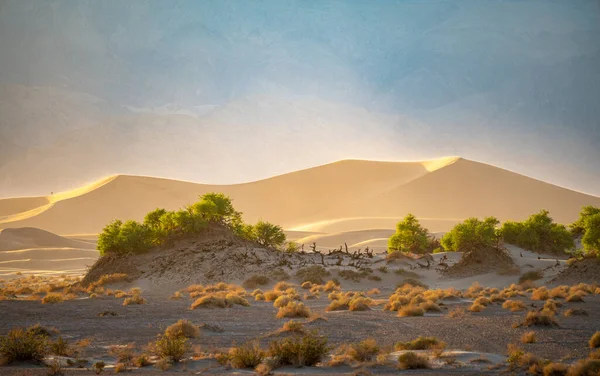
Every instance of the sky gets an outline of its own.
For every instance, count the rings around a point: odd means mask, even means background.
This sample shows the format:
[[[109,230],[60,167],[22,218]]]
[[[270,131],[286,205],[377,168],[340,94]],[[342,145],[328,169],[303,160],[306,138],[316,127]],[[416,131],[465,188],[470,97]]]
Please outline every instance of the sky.
[[[0,2],[0,197],[43,194],[73,188],[115,173],[150,175],[208,183],[232,183],[249,181],[347,158],[386,160],[419,160],[454,155],[491,164],[583,192],[600,195],[600,2],[593,0],[419,0],[342,1],[290,0],[253,1],[69,0],[62,1],[4,0]]]

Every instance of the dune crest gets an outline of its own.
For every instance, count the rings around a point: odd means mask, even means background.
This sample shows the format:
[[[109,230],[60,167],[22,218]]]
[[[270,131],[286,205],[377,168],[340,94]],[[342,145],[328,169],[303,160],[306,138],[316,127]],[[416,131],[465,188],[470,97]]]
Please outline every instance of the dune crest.
[[[142,220],[146,213],[158,207],[174,210],[181,208],[197,199],[198,195],[215,191],[229,195],[248,223],[262,219],[276,223],[288,230],[329,233],[374,229],[393,229],[396,222],[408,213],[416,215],[431,232],[446,231],[459,221],[472,216],[495,216],[502,220],[521,220],[543,208],[548,209],[557,222],[567,223],[576,219],[583,204],[600,206],[600,198],[573,191],[546,183],[493,166],[456,157],[447,157],[432,160],[407,162],[385,162],[361,160],[345,160],[293,172],[258,181],[229,185],[209,185],[151,177],[124,175],[112,176],[81,188],[32,201],[21,199],[0,199],[0,227],[35,227],[59,234],[96,234],[112,219],[129,219]],[[354,244],[369,240],[360,238]],[[24,211],[15,213],[20,207]]]

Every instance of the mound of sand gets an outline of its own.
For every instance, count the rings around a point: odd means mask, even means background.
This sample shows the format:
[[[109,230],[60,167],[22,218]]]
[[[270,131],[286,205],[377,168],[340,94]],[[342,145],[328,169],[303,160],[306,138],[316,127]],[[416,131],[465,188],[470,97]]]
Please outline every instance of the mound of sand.
[[[247,223],[262,219],[281,225],[286,229],[314,232],[337,233],[355,230],[394,228],[395,223],[408,213],[414,213],[430,231],[447,231],[457,222],[469,217],[494,215],[501,220],[521,220],[543,208],[547,208],[558,222],[567,223],[576,219],[582,205],[600,205],[600,198],[562,188],[492,166],[459,158],[446,158],[432,161],[410,162],[389,162],[346,160],[290,173],[254,182],[230,185],[208,185],[149,177],[119,175],[108,178],[74,191],[57,194],[45,198],[0,200],[0,227],[37,227],[60,234],[97,234],[107,223],[116,218],[142,220],[146,213],[158,207],[174,210],[195,201],[198,195],[213,191],[223,192],[233,198],[236,208],[242,212]],[[359,239],[355,243],[369,239]]]
[[[375,259],[373,255],[339,252],[324,254],[307,252],[287,253],[263,247],[234,235],[228,229],[221,226],[212,225],[204,232],[175,241],[171,244],[140,255],[108,255],[99,259],[90,269],[82,283],[86,285],[107,274],[122,273],[128,274],[132,278],[148,282],[158,289],[164,288],[172,291],[173,286],[184,286],[196,283],[204,284],[221,282],[240,283],[252,275],[266,275],[276,280],[282,271],[291,275],[299,268],[313,265],[334,266],[338,268],[357,268],[371,265]]]
[[[564,284],[568,284],[570,285],[580,283],[600,283],[600,258],[594,255],[590,255],[580,260],[570,262],[567,267],[562,269],[555,278],[553,278],[549,283]]]
[[[462,259],[442,272],[447,276],[454,278],[462,278],[485,274],[492,272],[496,272],[500,274],[519,274],[519,268],[515,263],[509,252],[506,249],[491,247],[489,248],[479,249],[463,253]]]
[[[91,249],[95,248],[94,244],[87,242],[79,241],[60,236],[50,232],[37,228],[8,228],[0,230],[0,251],[18,250],[36,248],[76,248]]]

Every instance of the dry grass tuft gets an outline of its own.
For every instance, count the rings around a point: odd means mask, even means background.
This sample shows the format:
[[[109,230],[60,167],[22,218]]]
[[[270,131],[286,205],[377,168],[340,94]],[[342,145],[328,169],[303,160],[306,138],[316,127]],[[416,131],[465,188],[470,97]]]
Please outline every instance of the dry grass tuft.
[[[536,341],[536,334],[534,331],[530,331],[525,333],[521,336],[521,342],[525,344],[529,344],[537,342]]]
[[[566,317],[577,316],[587,316],[588,314],[586,310],[582,309],[569,309],[564,312],[564,316]]]
[[[42,304],[50,304],[61,303],[65,300],[63,295],[59,293],[48,293],[41,301]]]
[[[288,337],[281,340],[272,341],[269,345],[269,349],[268,354],[272,357],[274,362],[279,365],[306,366],[313,366],[319,362],[328,353],[329,349],[327,345],[327,338],[319,335],[315,332],[305,334],[303,337],[298,336]]]
[[[306,318],[310,316],[310,309],[300,302],[292,301],[285,306],[280,308],[277,314],[276,318]]]
[[[585,296],[582,293],[578,292],[570,295],[566,298],[566,302],[584,302],[583,296]]]
[[[125,299],[123,303],[124,306],[135,304],[138,305],[144,304],[146,303],[146,299],[142,297],[142,296],[138,294],[134,294],[133,296],[126,298]]]
[[[399,368],[406,370],[407,369],[426,369],[430,367],[427,358],[423,356],[413,352],[407,352],[400,355],[398,359],[399,364]]]
[[[595,376],[600,375],[600,360],[592,360],[588,359],[586,360],[581,360],[577,363],[569,368],[567,376]]]
[[[484,310],[485,308],[485,306],[477,303],[474,303],[467,309],[471,312],[480,312]]]
[[[543,376],[566,376],[568,372],[568,366],[564,364],[560,363],[550,363],[546,365],[545,365],[542,371],[543,372]]]
[[[553,313],[549,312],[543,312],[529,311],[526,316],[523,322],[524,327],[525,326],[559,326]]]
[[[459,318],[464,317],[466,313],[464,308],[460,307],[455,307],[457,308],[454,308],[448,312],[448,317],[453,318]]]
[[[30,328],[27,329],[17,328],[9,331],[6,336],[0,336],[0,358],[3,358],[6,363],[11,363],[15,361],[34,361],[38,362],[42,361],[47,352],[47,336],[37,331]]]
[[[523,301],[515,300],[506,300],[503,304],[502,306],[504,309],[508,309],[512,312],[522,311],[526,310],[526,307]]]
[[[595,348],[600,348],[600,331],[598,331],[590,338],[589,343],[589,347],[594,349]]]
[[[232,367],[238,369],[250,368],[254,368],[260,364],[264,358],[264,351],[260,347],[259,341],[252,341],[238,347],[234,347],[230,349],[229,356],[229,362]]]
[[[548,290],[545,286],[543,286],[533,290],[531,298],[536,301],[544,301],[550,298],[550,294]]]
[[[199,327],[193,324],[187,320],[182,319],[171,325],[165,330],[165,335],[169,337],[174,337],[195,338],[199,337],[200,333]]]
[[[424,309],[418,306],[410,305],[402,307],[398,311],[398,316],[401,317],[412,317],[423,316],[425,312]]]
[[[345,346],[345,353],[344,355],[356,361],[361,362],[371,361],[376,357],[380,350],[380,348],[377,343],[375,339],[370,338],[357,343],[356,343]]]
[[[426,350],[444,348],[446,344],[435,337],[424,337],[422,336],[412,341],[406,342],[400,342],[396,343],[394,347],[396,351],[405,350]]]
[[[296,276],[302,283],[306,282],[310,282],[313,284],[320,285],[325,282],[325,278],[330,276],[332,274],[323,267],[319,265],[314,265],[300,269],[296,272]]]

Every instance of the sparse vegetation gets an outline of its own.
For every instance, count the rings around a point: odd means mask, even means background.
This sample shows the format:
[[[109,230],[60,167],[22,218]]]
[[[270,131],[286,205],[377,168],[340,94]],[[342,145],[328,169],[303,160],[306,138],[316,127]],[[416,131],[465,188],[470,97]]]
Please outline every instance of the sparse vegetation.
[[[42,304],[50,304],[61,303],[65,300],[64,299],[63,295],[59,293],[49,293],[41,300]]]
[[[15,361],[32,361],[39,362],[43,359],[47,352],[47,336],[33,330],[17,328],[9,331],[7,335],[0,337],[0,357],[4,359],[7,363],[11,363]]]
[[[388,252],[390,253],[399,251],[400,252],[408,252],[418,254],[426,252],[429,248],[430,241],[428,235],[428,230],[422,226],[414,215],[408,214],[402,221],[397,223],[396,228],[396,233],[389,238],[388,243]]]
[[[543,275],[541,271],[537,270],[532,270],[534,271],[529,271],[521,275],[518,281],[519,285],[527,281],[534,281],[539,280],[543,278]]]
[[[259,286],[264,286],[270,283],[270,279],[267,277],[263,275],[253,275],[253,276],[249,278],[243,283],[243,287],[250,289],[253,289]]]
[[[395,344],[395,350],[399,351],[402,350],[427,350],[445,347],[445,343],[441,341],[435,337],[424,337],[422,336],[412,341],[406,342],[399,342]]]
[[[526,316],[523,322],[523,325],[528,326],[559,326],[553,313],[549,312],[543,312],[529,311]]]
[[[398,316],[401,317],[408,317],[423,316],[425,312],[423,308],[419,307],[420,306],[408,305],[410,306],[405,306],[399,309],[398,312]]]
[[[299,269],[296,273],[296,278],[302,282],[309,282],[319,285],[325,283],[326,277],[329,277],[331,273],[323,267],[319,265],[315,265]]]
[[[589,347],[594,349],[596,348],[600,348],[600,331],[598,331],[590,338],[589,343]]]
[[[292,301],[285,306],[280,308],[277,314],[276,318],[306,318],[310,316],[310,309],[300,302]]]
[[[502,307],[505,309],[509,309],[512,312],[522,311],[526,310],[526,307],[523,301],[517,300],[507,300],[503,303]]]
[[[571,234],[564,225],[554,223],[547,210],[541,210],[540,212],[532,215],[523,222],[518,222],[508,221],[504,223],[500,231],[505,242],[517,245],[523,248],[536,252],[555,254],[561,254],[568,250],[574,249],[575,245],[573,238]]]
[[[483,249],[491,247],[497,247],[499,240],[499,235],[496,229],[500,221],[493,217],[488,217],[483,220],[475,218],[470,218],[461,223],[457,224],[452,230],[444,235],[441,240],[441,244],[446,251],[453,252],[466,252],[477,249]]]
[[[175,336],[159,335],[156,341],[150,344],[149,348],[160,358],[164,358],[174,362],[177,362],[184,358],[186,354],[190,351],[190,346],[188,342],[188,339],[182,336]]]
[[[165,336],[172,337],[195,338],[199,337],[200,333],[199,327],[193,324],[187,320],[179,320],[174,324],[170,325],[165,331]]]
[[[319,335],[317,332],[311,332],[301,336],[288,337],[281,340],[275,340],[269,344],[269,355],[274,358],[275,362],[280,365],[307,366],[313,366],[320,361],[328,353],[329,349],[327,345],[327,338]]]
[[[346,355],[355,360],[360,362],[364,362],[372,360],[378,354],[380,349],[375,339],[369,338],[358,343],[350,344],[347,348]]]
[[[264,351],[260,348],[260,344],[256,341],[252,341],[238,347],[234,347],[230,349],[229,356],[229,361],[232,367],[239,369],[249,368],[253,368],[259,365],[262,361],[264,357]]]
[[[134,304],[137,305],[145,304],[146,303],[146,299],[142,297],[142,296],[138,294],[134,294],[133,296],[125,298],[123,305],[126,306]]]
[[[400,369],[426,369],[430,367],[427,358],[411,351],[401,354],[398,359]]]
[[[528,331],[521,336],[521,342],[525,344],[529,344],[537,342],[536,341],[536,333],[533,331]]]

